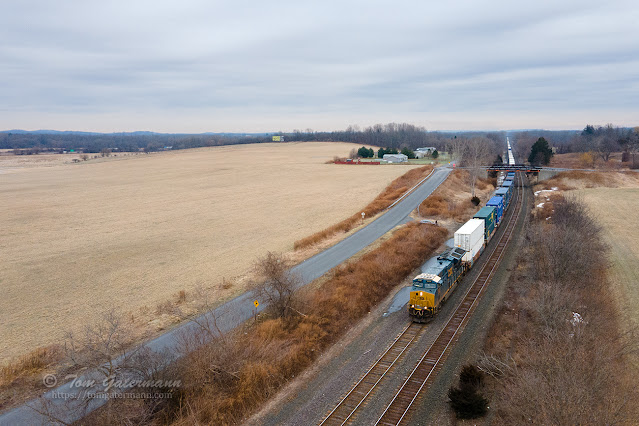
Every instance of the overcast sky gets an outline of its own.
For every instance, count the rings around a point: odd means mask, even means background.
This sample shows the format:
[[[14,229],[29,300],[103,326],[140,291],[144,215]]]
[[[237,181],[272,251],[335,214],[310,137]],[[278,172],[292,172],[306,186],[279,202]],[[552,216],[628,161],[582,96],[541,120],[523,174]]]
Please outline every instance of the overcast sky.
[[[587,124],[639,125],[639,1],[563,0],[526,2],[500,1],[330,1],[312,2],[277,0],[266,1],[61,0],[3,1],[0,7],[0,129],[114,131],[148,130],[165,132],[325,130],[342,129],[352,123],[364,126],[380,122],[411,122],[431,130],[454,129],[582,128]]]

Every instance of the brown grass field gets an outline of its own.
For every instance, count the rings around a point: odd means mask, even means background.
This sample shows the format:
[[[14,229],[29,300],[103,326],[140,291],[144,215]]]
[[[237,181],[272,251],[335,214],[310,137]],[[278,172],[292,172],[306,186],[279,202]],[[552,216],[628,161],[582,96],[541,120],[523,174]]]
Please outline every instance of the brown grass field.
[[[595,188],[583,190],[582,192],[585,201],[603,226],[605,239],[611,249],[612,260],[611,279],[614,284],[613,289],[620,303],[626,325],[631,329],[636,330],[639,326],[639,275],[639,225],[636,219],[636,215],[639,210],[639,188]]]
[[[370,202],[394,179],[411,169],[403,166],[340,166],[323,164],[336,155],[346,155],[356,145],[336,143],[304,143],[231,146],[94,160],[73,164],[66,158],[56,157],[46,160],[38,156],[0,156],[0,216],[3,220],[0,242],[0,283],[3,293],[0,303],[0,322],[2,329],[0,348],[0,364],[31,349],[58,341],[66,330],[75,329],[113,307],[136,316],[142,311],[153,311],[158,304],[169,300],[183,289],[188,294],[199,287],[216,289],[223,279],[229,282],[248,271],[255,259],[269,251],[292,251],[293,242],[348,217]],[[223,286],[216,294],[219,300],[242,290],[241,284]],[[18,164],[28,160],[43,161],[46,167]]]
[[[577,153],[555,154],[551,159],[550,166],[553,167],[564,168],[589,169],[593,168],[603,170],[628,169],[631,163],[621,163],[622,156],[622,152],[616,152],[611,155],[608,162],[604,162],[598,153],[594,152],[590,152],[588,153]]]

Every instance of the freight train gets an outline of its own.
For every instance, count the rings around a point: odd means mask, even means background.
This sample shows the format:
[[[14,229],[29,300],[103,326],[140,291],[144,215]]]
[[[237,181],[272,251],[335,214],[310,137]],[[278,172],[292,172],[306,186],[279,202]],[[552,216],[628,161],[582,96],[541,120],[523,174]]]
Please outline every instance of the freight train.
[[[501,223],[504,215],[514,196],[515,186],[515,172],[510,172],[505,178],[501,187],[497,188],[485,207],[481,208],[473,217],[454,233],[454,247],[446,250],[441,254],[430,259],[422,266],[422,273],[413,279],[408,306],[408,312],[413,321],[421,323],[426,322],[438,313],[443,304],[452,293],[463,276],[475,263]]]
[[[415,322],[424,322],[435,315],[439,310],[444,302],[452,292],[456,286],[458,280],[463,276],[466,269],[466,264],[462,261],[462,257],[466,254],[466,250],[459,248],[451,248],[442,253],[438,256],[431,259],[422,267],[422,273],[413,279],[409,305],[409,314]]]

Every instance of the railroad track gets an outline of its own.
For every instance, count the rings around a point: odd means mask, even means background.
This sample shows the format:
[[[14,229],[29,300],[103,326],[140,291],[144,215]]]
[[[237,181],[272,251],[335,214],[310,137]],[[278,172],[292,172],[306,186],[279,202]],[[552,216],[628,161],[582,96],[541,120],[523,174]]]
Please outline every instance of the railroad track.
[[[505,230],[479,275],[465,295],[463,299],[441,332],[422,357],[417,365],[395,395],[392,401],[378,420],[376,425],[398,425],[406,421],[413,404],[422,390],[428,386],[429,382],[441,368],[442,364],[473,311],[484,289],[492,277],[500,262],[507,244],[510,240],[521,211],[522,199],[522,185],[521,178],[518,187],[516,203]]]
[[[490,280],[500,261],[505,248],[512,235],[521,207],[521,183],[519,184],[515,206],[505,230],[479,275],[463,297],[455,312],[435,341],[430,347],[395,396],[377,424],[399,424],[406,416],[418,394],[425,386],[427,381],[441,365],[447,352],[465,324],[484,288]],[[320,425],[344,425],[353,420],[357,411],[367,400],[378,385],[398,363],[408,348],[422,334],[425,324],[409,323],[378,360],[340,401],[336,407],[324,418]]]
[[[344,425],[349,421],[357,410],[364,402],[379,383],[395,365],[415,339],[420,336],[425,324],[409,323],[378,360],[363,376],[321,423],[321,425]]]

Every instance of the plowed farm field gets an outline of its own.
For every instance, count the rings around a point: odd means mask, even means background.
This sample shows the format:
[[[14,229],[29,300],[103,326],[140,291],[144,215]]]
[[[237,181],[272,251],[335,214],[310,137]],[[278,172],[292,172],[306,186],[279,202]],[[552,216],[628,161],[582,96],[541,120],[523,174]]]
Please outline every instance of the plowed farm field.
[[[390,181],[408,171],[411,165],[360,166],[324,164],[335,156],[346,156],[355,145],[339,143],[288,143],[227,146],[75,162],[61,160],[47,161],[45,166],[19,164],[10,156],[0,157],[0,255],[0,325],[0,363],[40,346],[58,342],[66,330],[78,329],[112,307],[132,314],[151,311],[183,290],[189,295],[198,287],[214,288],[224,281],[240,291],[241,284],[234,284],[234,278],[246,273],[257,258],[269,251],[289,251],[296,240],[320,230],[353,214],[372,200]]]

